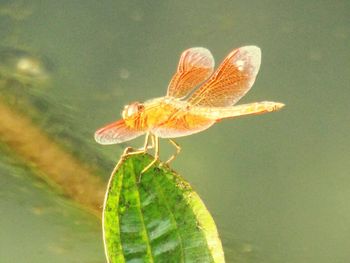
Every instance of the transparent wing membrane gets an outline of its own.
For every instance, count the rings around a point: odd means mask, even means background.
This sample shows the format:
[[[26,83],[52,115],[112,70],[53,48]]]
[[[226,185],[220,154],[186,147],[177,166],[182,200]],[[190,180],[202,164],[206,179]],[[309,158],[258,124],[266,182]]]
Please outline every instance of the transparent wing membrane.
[[[128,127],[126,125],[123,119],[118,121],[110,124],[96,131],[94,137],[97,143],[105,145],[116,144],[131,140],[145,133],[142,131],[138,131],[132,130]]]
[[[219,107],[232,106],[249,91],[254,82],[260,67],[261,59],[261,52],[259,48],[255,46],[246,46],[234,50],[227,56],[219,67],[209,79],[191,95],[188,101],[193,105],[200,106],[206,106]]]
[[[209,50],[201,47],[186,49],[181,55],[177,70],[170,82],[168,87],[167,96],[179,98],[185,97],[191,90],[204,81],[209,78],[213,71],[214,65],[214,59],[212,55]]]
[[[180,110],[173,118],[171,118],[166,122],[152,129],[151,132],[157,136],[163,138],[173,138],[186,136],[200,132],[208,128],[214,124],[215,120],[208,119],[207,117],[196,114],[192,114]]]

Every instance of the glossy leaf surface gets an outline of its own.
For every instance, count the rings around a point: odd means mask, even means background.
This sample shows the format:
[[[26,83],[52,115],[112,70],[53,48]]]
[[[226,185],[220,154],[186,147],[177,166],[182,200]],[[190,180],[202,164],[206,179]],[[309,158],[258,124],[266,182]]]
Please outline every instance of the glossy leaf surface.
[[[110,180],[104,206],[104,237],[106,253],[110,263],[124,262],[224,262],[223,250],[214,221],[203,203],[187,182],[169,168],[160,166],[159,161],[142,175],[140,183],[138,183],[140,172],[154,157],[148,155],[139,154],[130,156],[121,161]]]

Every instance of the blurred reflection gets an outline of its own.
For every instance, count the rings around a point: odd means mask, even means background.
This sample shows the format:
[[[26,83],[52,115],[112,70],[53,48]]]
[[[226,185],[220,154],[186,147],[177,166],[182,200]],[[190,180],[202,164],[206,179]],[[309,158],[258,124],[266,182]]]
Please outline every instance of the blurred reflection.
[[[48,80],[53,69],[53,65],[48,59],[38,55],[29,52],[24,50],[12,48],[4,48],[0,50],[0,75],[2,81],[13,82],[17,82],[23,85],[28,86],[35,84],[39,87],[43,84]]]

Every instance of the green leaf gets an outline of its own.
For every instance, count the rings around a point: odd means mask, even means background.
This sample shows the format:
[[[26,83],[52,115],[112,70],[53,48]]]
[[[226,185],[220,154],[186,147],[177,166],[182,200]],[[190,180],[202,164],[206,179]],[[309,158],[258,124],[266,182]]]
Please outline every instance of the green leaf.
[[[202,263],[211,262],[224,262],[224,257],[222,247],[215,224],[210,214],[201,200],[186,181],[173,171],[157,162],[143,174],[139,183],[140,172],[155,158],[147,154],[135,154],[121,159],[110,179],[104,206],[103,221],[104,238],[106,255],[109,263],[124,262],[198,262]]]

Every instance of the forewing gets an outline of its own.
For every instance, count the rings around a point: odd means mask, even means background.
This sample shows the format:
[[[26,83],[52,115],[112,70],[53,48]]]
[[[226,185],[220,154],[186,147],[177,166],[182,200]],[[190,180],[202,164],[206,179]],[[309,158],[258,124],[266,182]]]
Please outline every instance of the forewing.
[[[116,144],[128,141],[133,139],[145,133],[141,131],[136,131],[131,129],[125,124],[124,120],[119,120],[119,121],[109,124],[106,126],[96,131],[94,137],[97,143],[105,145]]]
[[[253,46],[246,46],[234,50],[226,57],[220,66],[211,77],[211,78],[195,91],[188,100],[192,105],[218,107],[230,106],[234,104],[247,93],[253,84],[260,67],[261,59],[261,53],[260,48]]]
[[[204,81],[209,78],[213,71],[214,65],[214,58],[209,50],[201,47],[196,47],[185,50],[181,55],[177,70],[170,82],[168,87],[167,96],[179,98],[185,97],[191,90]]]

